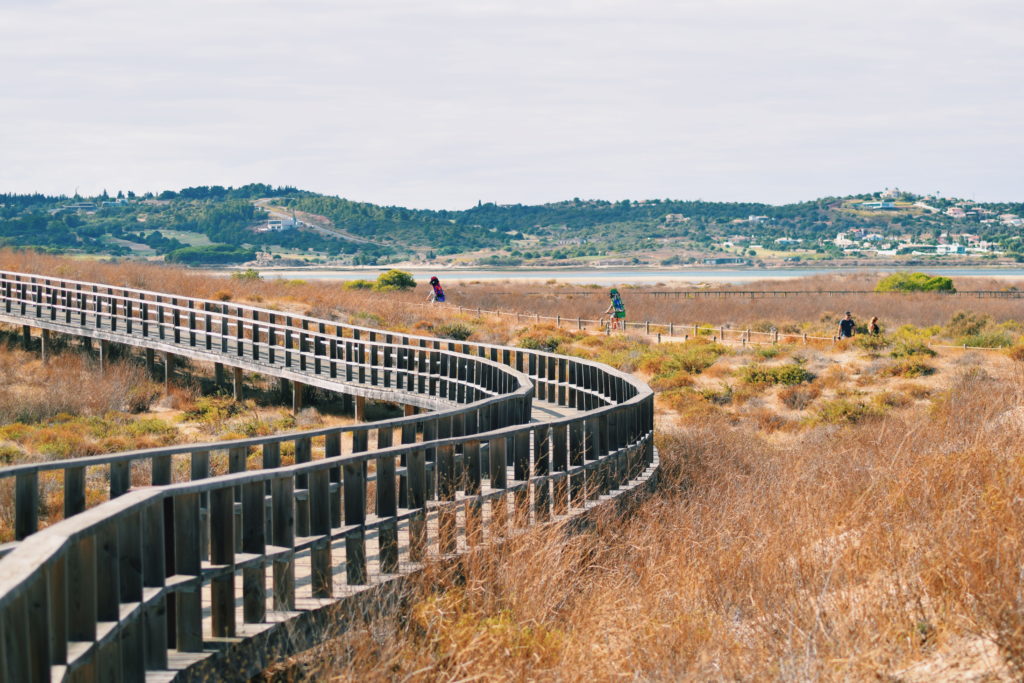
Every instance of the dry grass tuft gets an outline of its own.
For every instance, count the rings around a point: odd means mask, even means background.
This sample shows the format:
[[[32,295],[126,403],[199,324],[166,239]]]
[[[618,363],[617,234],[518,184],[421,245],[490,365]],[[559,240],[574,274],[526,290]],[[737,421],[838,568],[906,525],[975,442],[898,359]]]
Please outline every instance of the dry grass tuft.
[[[453,573],[427,572],[414,595],[411,620],[368,623],[325,650],[337,658],[310,674],[350,680],[550,679],[579,681],[621,678],[692,680],[893,680],[914,663],[936,658],[965,639],[990,638],[1004,658],[988,665],[987,680],[1010,680],[1024,652],[1024,616],[1019,593],[1024,537],[1005,529],[1018,529],[1024,510],[1024,466],[1018,448],[1024,427],[986,429],[1010,411],[1023,409],[1017,388],[965,373],[931,410],[895,413],[841,429],[820,427],[783,446],[710,414],[682,429],[662,429],[663,482],[658,494],[628,515],[610,514],[586,533],[565,537],[561,529],[535,528],[496,553],[482,553]]]

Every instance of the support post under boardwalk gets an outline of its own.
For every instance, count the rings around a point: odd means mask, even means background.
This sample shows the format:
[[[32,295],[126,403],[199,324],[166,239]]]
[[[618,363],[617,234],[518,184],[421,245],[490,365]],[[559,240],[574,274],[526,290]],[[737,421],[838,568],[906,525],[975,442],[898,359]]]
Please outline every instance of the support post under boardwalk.
[[[23,346],[24,350],[29,350],[31,345],[31,328],[27,325],[22,325],[22,338]]]
[[[47,364],[49,362],[50,350],[50,331],[45,328],[41,330],[41,360],[43,364]]]
[[[417,414],[418,410],[416,406],[410,405],[404,405],[404,416],[411,416]]]
[[[292,413],[298,413],[304,408],[304,396],[305,384],[293,380],[292,385]]]
[[[243,394],[243,382],[242,369],[237,367],[232,367],[232,383],[233,399],[237,401],[242,400]]]
[[[215,383],[217,387],[223,386],[225,380],[224,369],[224,365],[221,363],[215,363],[214,366],[215,379]]]
[[[104,371],[109,362],[110,346],[110,342],[105,340],[100,340],[99,345],[99,362],[100,370]]]
[[[362,396],[355,396],[355,409],[354,416],[357,421],[363,421],[366,417],[366,398]]]
[[[165,391],[169,389],[172,381],[175,359],[175,357],[171,352],[163,352],[164,378]]]

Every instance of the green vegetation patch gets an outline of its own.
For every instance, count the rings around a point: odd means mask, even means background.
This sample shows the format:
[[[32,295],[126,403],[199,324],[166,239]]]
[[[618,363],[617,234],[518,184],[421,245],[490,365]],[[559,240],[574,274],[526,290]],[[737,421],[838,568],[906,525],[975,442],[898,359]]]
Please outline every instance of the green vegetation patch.
[[[166,257],[167,262],[189,265],[203,265],[241,263],[253,260],[257,257],[254,250],[223,244],[187,247],[171,251]]]
[[[468,340],[475,330],[465,323],[455,321],[440,324],[434,327],[433,331],[438,337],[461,341]]]
[[[880,292],[947,292],[951,293],[956,291],[951,278],[940,276],[931,276],[924,273],[916,272],[911,273],[899,272],[885,277],[876,284],[875,291]]]
[[[791,386],[809,382],[814,379],[814,375],[799,363],[788,363],[783,365],[773,366],[767,366],[756,364],[745,366],[738,370],[738,375],[743,382],[750,384],[779,384]]]
[[[891,358],[908,358],[916,356],[921,356],[934,357],[937,353],[931,348],[919,340],[905,339],[897,342],[890,353]]]

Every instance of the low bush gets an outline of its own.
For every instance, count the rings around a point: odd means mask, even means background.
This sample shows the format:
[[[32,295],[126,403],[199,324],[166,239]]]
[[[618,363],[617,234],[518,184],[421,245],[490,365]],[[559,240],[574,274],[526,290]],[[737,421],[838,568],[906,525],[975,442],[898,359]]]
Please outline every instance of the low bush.
[[[739,369],[738,373],[742,381],[749,384],[773,384],[796,385],[812,381],[815,376],[799,363],[788,363],[783,365],[773,366],[765,366],[757,364],[745,366]]]
[[[817,386],[809,384],[799,384],[786,387],[780,390],[778,395],[781,402],[787,407],[794,410],[804,410],[816,399],[820,396],[821,392]]]
[[[707,388],[699,390],[698,394],[707,401],[716,405],[724,405],[728,404],[732,401],[734,394],[733,386],[723,382],[719,389]]]
[[[397,291],[411,289],[415,287],[416,283],[412,274],[405,271],[392,269],[379,275],[373,289],[380,291]]]
[[[1013,346],[1014,340],[1010,335],[1004,332],[980,332],[982,333],[964,336],[958,339],[958,344],[970,347],[989,348],[1005,348]]]
[[[462,341],[467,340],[474,332],[473,328],[461,322],[449,322],[442,323],[434,327],[434,332],[438,337]]]
[[[918,272],[909,273],[903,272],[898,272],[885,277],[876,284],[875,291],[880,292],[956,292],[951,278],[939,276],[932,276]]]
[[[886,348],[892,343],[891,339],[884,335],[872,335],[865,334],[854,337],[853,342],[858,347],[868,351],[876,352]]]
[[[580,339],[582,335],[569,332],[552,324],[542,323],[520,331],[516,345],[522,348],[554,352],[562,346]],[[604,338],[598,337],[593,337],[599,347]]]
[[[991,321],[991,316],[971,312],[959,311],[952,316],[946,326],[946,329],[949,335],[955,337],[975,335],[980,333]]]
[[[754,355],[767,360],[772,359],[780,355],[784,349],[780,346],[776,344],[759,347],[754,350]]]
[[[862,402],[844,398],[840,398],[824,402],[817,409],[815,413],[816,421],[827,424],[856,423],[873,412],[869,406]]]
[[[937,353],[924,343],[919,341],[907,340],[901,340],[896,343],[890,355],[892,358],[907,358],[915,356],[921,356],[934,357]]]
[[[353,280],[347,281],[342,284],[342,288],[346,290],[372,290],[374,287],[374,282],[362,279]]]
[[[934,373],[935,369],[921,360],[917,357],[908,357],[897,361],[882,369],[879,373],[885,376],[912,378],[930,375]]]

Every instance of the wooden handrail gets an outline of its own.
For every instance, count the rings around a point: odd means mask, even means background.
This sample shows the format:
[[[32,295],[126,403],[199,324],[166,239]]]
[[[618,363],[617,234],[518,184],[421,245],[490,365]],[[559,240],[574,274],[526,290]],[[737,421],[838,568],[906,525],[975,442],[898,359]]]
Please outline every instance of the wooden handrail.
[[[394,401],[433,400],[435,412],[374,423],[212,443],[166,447],[0,469],[0,478],[15,478],[17,526],[24,537],[0,561],[0,661],[0,679],[34,681],[115,675],[125,680],[144,680],[150,671],[166,677],[171,649],[193,667],[212,654],[215,640],[247,643],[268,628],[287,628],[288,619],[268,625],[267,610],[286,610],[292,619],[340,594],[335,585],[367,586],[371,573],[391,576],[425,559],[430,543],[442,554],[502,538],[514,524],[546,521],[554,515],[579,513],[602,499],[637,487],[658,466],[653,444],[653,393],[642,382],[602,364],[527,349],[418,337],[309,318],[261,322],[260,317],[281,314],[252,307],[215,333],[193,312],[217,302],[0,271],[0,320],[174,352],[347,391],[365,391]],[[67,518],[37,532],[34,516],[41,473],[63,469]],[[84,504],[85,471],[108,467],[111,499],[87,510]],[[569,414],[547,422],[528,423],[534,399],[559,406]],[[153,485],[131,491],[130,467],[137,462],[149,463]],[[171,483],[172,458],[187,455],[192,481]],[[230,473],[210,478],[210,453],[227,452]],[[263,449],[263,469],[246,471],[246,459],[253,448]],[[295,464],[282,467],[280,443],[295,442]],[[312,441],[323,437],[323,458],[313,458]],[[341,434],[352,434],[351,452],[342,453]],[[124,292],[142,296],[148,305],[144,310]],[[376,432],[378,448],[368,450],[369,432]],[[239,578],[243,587],[240,611],[235,611]],[[377,545],[372,560],[367,556],[367,538]],[[307,571],[308,581],[296,581],[297,566]],[[154,321],[151,306],[167,306]],[[239,358],[239,341],[253,348]],[[259,362],[273,350],[280,360]],[[162,322],[169,309],[179,321]],[[347,345],[341,358],[332,342]]]

